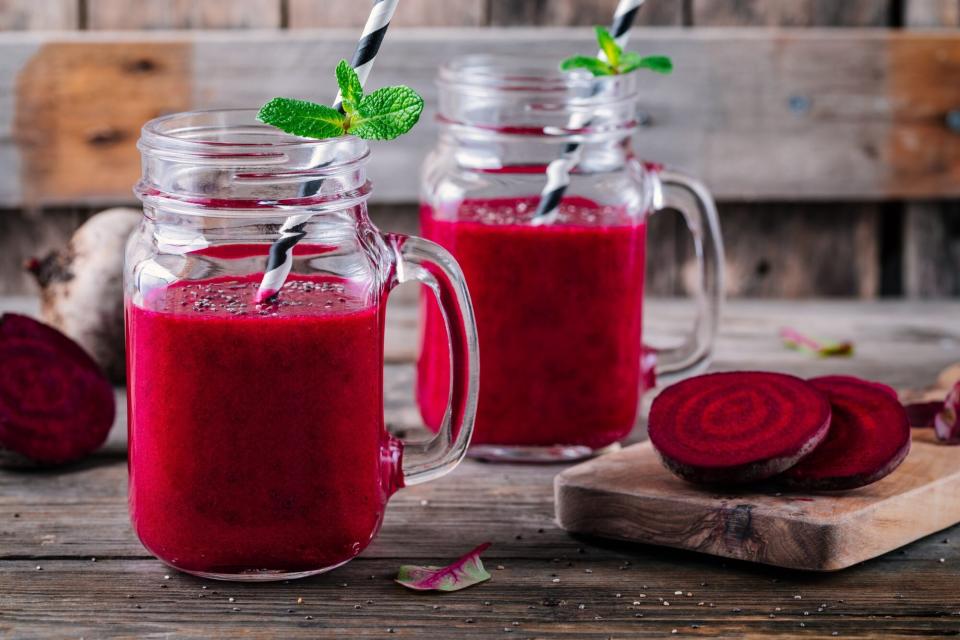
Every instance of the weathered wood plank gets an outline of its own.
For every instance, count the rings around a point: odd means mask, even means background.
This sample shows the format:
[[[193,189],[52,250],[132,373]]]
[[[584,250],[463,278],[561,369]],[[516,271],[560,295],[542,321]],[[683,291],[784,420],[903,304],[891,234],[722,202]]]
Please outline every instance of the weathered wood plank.
[[[87,0],[87,28],[92,29],[114,30],[119,29],[167,29],[276,28],[281,26],[281,0]]]
[[[905,214],[903,242],[904,246],[904,293],[911,297],[960,296],[960,208],[957,204],[927,203],[910,203]]]
[[[62,29],[71,30],[79,27],[78,0],[45,0],[41,2],[34,0],[0,0],[0,30],[51,30]]]
[[[763,27],[767,26],[802,27],[831,26],[884,26],[890,24],[893,1],[889,0],[779,0],[773,2],[763,0],[692,0],[692,25]]]
[[[391,21],[391,30],[397,26],[420,27],[439,27],[443,26],[466,27],[484,26],[488,21],[487,0],[444,0],[441,7],[435,0],[405,0],[399,4]],[[370,10],[370,2],[352,0],[289,0],[289,25],[291,29],[328,27],[353,27],[358,28],[364,25]]]
[[[571,554],[554,563],[512,556],[495,546],[488,553],[493,581],[469,590],[447,594],[414,594],[391,582],[399,563],[408,556],[386,559],[360,558],[331,574],[288,584],[217,584],[178,574],[151,560],[46,560],[38,572],[34,561],[4,561],[0,582],[4,595],[0,631],[12,637],[136,637],[173,636],[179,638],[244,637],[379,638],[468,637],[573,638],[591,640],[626,637],[662,637],[677,633],[725,637],[810,636],[814,637],[941,636],[956,634],[955,582],[959,575],[953,565],[913,556],[893,556],[824,579],[709,560],[697,556],[648,547],[614,547],[610,558],[594,558],[595,547],[586,543],[587,555],[576,554],[576,542],[570,544]],[[944,545],[951,564],[957,562],[956,544]],[[437,553],[429,557],[441,562],[446,556]],[[935,549],[938,539],[925,543]]]
[[[960,26],[960,3],[955,0],[904,0],[904,25],[912,27],[955,27]]]
[[[815,296],[876,297],[879,292],[879,214],[874,204],[796,204],[792,203],[758,204],[725,203],[720,207],[721,223],[724,235],[727,266],[726,279],[728,296],[801,298]],[[686,289],[690,291],[696,282],[695,257],[692,242],[685,238],[687,232],[680,230],[681,262]]]
[[[551,0],[547,2],[528,0],[490,0],[490,23],[495,26],[582,26],[605,25],[611,22],[618,0]],[[646,26],[679,26],[683,24],[683,3],[675,0],[648,0],[638,14],[634,24]]]
[[[642,107],[652,117],[639,136],[639,150],[646,157],[678,165],[704,178],[720,198],[807,200],[960,195],[960,138],[946,130],[944,111],[960,103],[960,82],[952,82],[960,65],[960,37],[945,33],[898,33],[868,30],[806,30],[769,33],[758,30],[683,31],[650,29],[637,34],[644,51],[672,55],[682,72],[670,77],[649,77]],[[13,171],[0,176],[0,204],[18,205],[32,186],[46,202],[126,201],[138,161],[133,145],[140,121],[158,112],[187,107],[252,106],[275,94],[321,99],[335,92],[325,61],[350,54],[357,34],[347,31],[236,34],[183,32],[135,36],[136,43],[116,34],[65,35],[62,42],[38,48],[50,36],[6,35],[0,38],[0,86],[9,86],[18,74],[29,91],[19,92],[21,148],[30,168],[25,185]],[[377,84],[409,83],[423,92],[429,105],[421,126],[394,143],[376,146],[371,168],[379,201],[416,201],[418,162],[436,139],[434,74],[437,62],[463,52],[496,50],[506,55],[521,55],[535,47],[541,55],[558,58],[593,46],[589,30],[515,29],[505,35],[489,30],[396,30],[387,41],[376,71]],[[0,129],[0,153],[10,154],[11,129]],[[128,71],[131,59],[157,62],[143,73]],[[50,137],[51,123],[71,134]],[[31,134],[48,141],[47,145],[28,142]],[[59,179],[37,181],[34,171]],[[69,81],[90,76],[90,84]],[[76,109],[78,102],[99,108]]]

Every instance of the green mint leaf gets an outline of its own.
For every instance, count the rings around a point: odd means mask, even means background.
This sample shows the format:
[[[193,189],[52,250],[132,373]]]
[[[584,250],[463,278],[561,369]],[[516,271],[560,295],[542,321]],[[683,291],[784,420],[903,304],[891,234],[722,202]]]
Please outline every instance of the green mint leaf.
[[[346,60],[341,60],[336,67],[336,76],[340,91],[341,97],[342,105],[346,114],[352,116],[356,113],[357,107],[363,96],[363,89],[356,72]]]
[[[574,56],[565,60],[561,64],[561,69],[565,71],[580,68],[588,70],[595,76],[603,76],[612,75],[616,72],[608,63],[595,57],[585,56]]]
[[[620,73],[627,73],[641,68],[648,69],[661,74],[668,74],[672,72],[673,66],[671,59],[665,56],[641,56],[635,52],[627,52],[622,55]]]
[[[363,97],[357,108],[357,113],[350,118],[348,132],[361,138],[372,140],[391,140],[410,130],[417,122],[423,109],[424,103],[422,97],[407,86],[394,86],[379,89]]]
[[[608,63],[615,68],[619,67],[620,63],[621,49],[609,32],[604,26],[596,26],[595,29],[600,50],[602,51]]]
[[[306,101],[287,98],[274,98],[262,107],[257,115],[257,119],[266,124],[274,126],[288,133],[299,136],[321,139],[342,136],[345,132],[345,116],[331,107]]]

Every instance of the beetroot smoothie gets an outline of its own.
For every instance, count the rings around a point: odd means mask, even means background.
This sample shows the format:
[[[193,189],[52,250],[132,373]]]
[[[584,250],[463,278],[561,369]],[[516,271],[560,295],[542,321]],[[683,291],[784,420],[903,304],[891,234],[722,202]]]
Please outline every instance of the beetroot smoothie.
[[[383,423],[382,380],[383,313],[341,279],[290,278],[277,304],[262,308],[252,303],[260,276],[176,284],[148,293],[141,307],[128,302],[130,510],[134,527],[143,544],[163,561],[185,571],[210,574],[236,574],[242,572],[310,572],[336,566],[356,556],[370,542],[381,524],[385,503],[399,484],[399,443],[388,436]]]
[[[628,215],[581,198],[565,198],[558,223],[531,227],[528,217],[536,207],[536,198],[465,201],[448,220],[425,205],[421,210],[422,234],[448,249],[460,263],[469,285],[477,320],[481,367],[479,402],[473,444],[527,446],[581,445],[596,449],[624,438],[634,425],[641,386],[641,330],[646,226]],[[423,343],[418,369],[418,400],[425,423],[436,430],[446,408],[449,371],[446,343],[439,309],[427,299]]]

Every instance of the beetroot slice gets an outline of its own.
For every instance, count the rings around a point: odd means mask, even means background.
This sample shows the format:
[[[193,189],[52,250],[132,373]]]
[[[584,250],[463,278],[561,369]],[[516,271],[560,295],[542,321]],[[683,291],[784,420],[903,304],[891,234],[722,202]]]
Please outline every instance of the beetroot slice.
[[[730,372],[696,376],[668,387],[654,400],[649,418],[649,437],[667,468],[684,479],[699,483],[736,484],[769,478],[786,470],[812,451],[826,436],[830,422],[830,406],[823,394],[802,379],[785,374],[762,372]]]
[[[809,456],[783,474],[783,480],[792,487],[807,490],[839,490],[856,488],[875,482],[892,472],[903,460],[909,451],[911,439],[910,424],[905,410],[885,385],[844,376],[828,376],[811,379],[810,383],[828,396],[832,409],[832,419],[830,431],[825,441]]]
[[[0,447],[35,462],[53,464],[75,460],[98,448],[106,439],[115,416],[115,398],[112,386],[94,361],[74,342],[55,329],[22,315],[8,313],[0,317]]]

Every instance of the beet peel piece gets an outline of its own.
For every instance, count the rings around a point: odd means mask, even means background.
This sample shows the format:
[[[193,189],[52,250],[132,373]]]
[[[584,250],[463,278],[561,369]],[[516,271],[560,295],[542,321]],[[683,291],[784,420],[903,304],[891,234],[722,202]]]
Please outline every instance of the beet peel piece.
[[[780,373],[741,371],[709,374],[693,377],[668,387],[654,400],[649,417],[649,437],[666,467],[681,478],[695,483],[712,484],[741,484],[770,478],[790,468],[815,449],[827,435],[831,415],[830,406],[824,394],[800,378]]]
[[[113,388],[100,368],[79,345],[55,329],[23,315],[8,313],[0,317],[0,445],[5,464],[20,466],[26,461],[42,464],[60,464],[76,460],[93,451],[103,444],[113,423],[116,409]]]
[[[812,491],[853,489],[873,483],[891,473],[907,457],[911,442],[911,431],[907,412],[885,385],[846,376],[826,376],[809,380],[810,384],[826,394],[831,405],[832,415],[830,432],[822,444],[810,455],[782,475],[783,482],[792,488]]]
[[[948,444],[960,444],[960,381],[958,381],[948,393],[942,407],[934,419],[934,429],[939,440]]]

